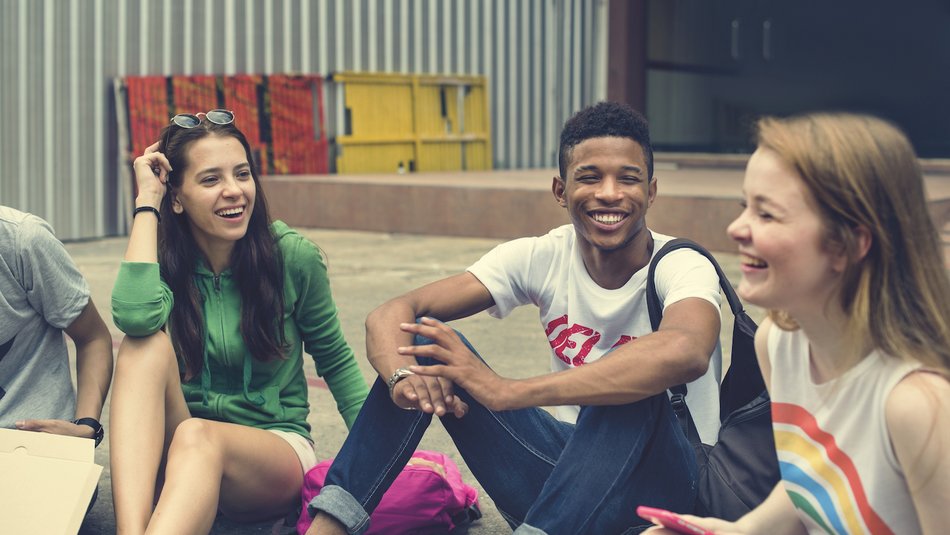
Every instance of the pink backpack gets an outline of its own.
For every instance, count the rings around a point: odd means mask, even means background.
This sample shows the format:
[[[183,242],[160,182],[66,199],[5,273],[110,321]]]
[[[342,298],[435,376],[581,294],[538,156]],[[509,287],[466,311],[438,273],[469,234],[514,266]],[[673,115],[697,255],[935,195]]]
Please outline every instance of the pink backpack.
[[[463,482],[457,466],[451,459],[441,453],[431,451],[417,450],[386,493],[371,516],[370,527],[366,535],[385,535],[408,534],[418,535],[446,533],[458,526],[469,523],[481,517],[477,489]],[[298,534],[304,534],[312,522],[307,505],[320,492],[333,459],[331,459],[320,462],[309,470],[305,477],[301,493],[303,507],[297,523]]]

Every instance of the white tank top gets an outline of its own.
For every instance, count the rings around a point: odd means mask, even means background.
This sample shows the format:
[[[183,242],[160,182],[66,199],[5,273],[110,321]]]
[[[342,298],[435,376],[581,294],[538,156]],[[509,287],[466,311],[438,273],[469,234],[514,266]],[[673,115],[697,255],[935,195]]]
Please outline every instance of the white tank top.
[[[921,532],[907,484],[890,442],[885,419],[885,403],[893,387],[920,364],[887,357],[878,351],[874,351],[840,377],[823,384],[816,384],[811,380],[808,339],[801,330],[789,332],[773,326],[767,340],[771,367],[771,390],[773,427],[783,483],[809,533],[886,534],[917,534]]]

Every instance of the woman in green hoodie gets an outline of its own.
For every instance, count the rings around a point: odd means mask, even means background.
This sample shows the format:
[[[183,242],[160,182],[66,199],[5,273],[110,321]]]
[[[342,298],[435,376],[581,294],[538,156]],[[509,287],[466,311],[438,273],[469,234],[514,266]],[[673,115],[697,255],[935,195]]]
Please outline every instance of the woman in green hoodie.
[[[155,533],[208,533],[219,510],[238,521],[255,521],[286,514],[298,501],[304,474],[315,462],[307,416],[309,408],[302,350],[313,356],[318,374],[324,378],[348,427],[352,425],[366,395],[367,386],[340,328],[323,260],[316,246],[280,221],[271,222],[246,137],[234,126],[233,112],[214,110],[196,115],[176,115],[155,144],[133,162],[138,192],[128,247],[112,293],[113,322],[127,335],[119,349],[111,405],[111,472],[118,532],[124,534]]]

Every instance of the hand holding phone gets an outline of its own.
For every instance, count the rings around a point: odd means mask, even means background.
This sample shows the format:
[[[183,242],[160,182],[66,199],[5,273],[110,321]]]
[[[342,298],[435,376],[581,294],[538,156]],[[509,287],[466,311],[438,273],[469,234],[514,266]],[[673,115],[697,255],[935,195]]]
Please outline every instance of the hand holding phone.
[[[638,506],[636,510],[637,515],[642,518],[647,519],[663,527],[681,534],[692,535],[714,535],[714,533],[688,521],[677,514],[663,509],[645,506]]]

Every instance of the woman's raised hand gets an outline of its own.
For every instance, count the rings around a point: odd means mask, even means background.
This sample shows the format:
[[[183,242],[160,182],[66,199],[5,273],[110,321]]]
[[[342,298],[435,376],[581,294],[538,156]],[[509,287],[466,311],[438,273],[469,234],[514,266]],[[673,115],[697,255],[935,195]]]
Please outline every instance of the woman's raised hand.
[[[136,207],[151,206],[158,209],[167,189],[166,184],[168,173],[172,171],[170,164],[164,154],[158,151],[159,141],[146,148],[143,154],[134,160],[133,165],[137,187]]]

